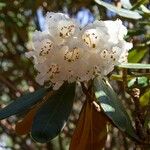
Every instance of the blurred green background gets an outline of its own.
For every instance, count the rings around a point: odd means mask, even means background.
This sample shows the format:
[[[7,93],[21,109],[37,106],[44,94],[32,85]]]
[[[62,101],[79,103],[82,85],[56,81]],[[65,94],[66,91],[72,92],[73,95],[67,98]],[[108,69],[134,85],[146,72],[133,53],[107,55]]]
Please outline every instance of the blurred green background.
[[[0,107],[4,107],[6,105],[12,100],[20,96],[25,92],[32,92],[40,86],[34,81],[34,79],[36,72],[31,61],[25,57],[25,52],[26,52],[32,49],[32,33],[36,30],[44,30],[45,26],[44,21],[44,16],[47,11],[59,12],[63,12],[68,14],[72,17],[76,18],[79,23],[83,26],[95,19],[109,20],[107,19],[115,20],[118,18],[122,20],[124,24],[129,30],[126,40],[133,42],[134,46],[132,50],[130,51],[128,59],[130,63],[142,63],[149,64],[150,62],[150,4],[148,0],[107,0],[103,1],[97,0],[96,1],[90,0],[60,0],[0,0]],[[82,105],[83,96],[78,90],[78,93],[74,107],[68,123],[61,135],[48,144],[36,144],[29,136],[17,136],[14,130],[14,126],[20,116],[15,116],[0,122],[0,150],[31,150],[35,149],[50,150],[63,150],[68,149],[70,139],[78,117],[78,113]],[[138,69],[125,69],[126,73],[126,82],[123,81],[122,76],[122,70],[116,68],[113,74],[109,76],[111,80],[113,80],[112,84],[124,103],[124,99],[127,99],[125,107],[134,118],[134,112],[132,112],[134,106],[128,95],[124,92],[122,92],[123,86],[127,86],[129,90],[133,88],[139,88],[141,92],[140,97],[140,101],[141,113],[146,113],[144,120],[146,132],[150,132],[150,70]],[[104,149],[109,150],[114,150],[141,149],[131,141],[128,139],[114,127],[110,127],[106,144]]]

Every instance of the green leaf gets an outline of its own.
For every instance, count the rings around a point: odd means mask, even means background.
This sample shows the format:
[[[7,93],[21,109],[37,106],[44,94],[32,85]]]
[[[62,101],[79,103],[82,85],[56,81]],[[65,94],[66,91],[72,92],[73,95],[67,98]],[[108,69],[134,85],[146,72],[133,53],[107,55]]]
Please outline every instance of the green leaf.
[[[150,118],[148,113],[145,118],[144,127],[144,128],[149,129],[150,129]]]
[[[6,7],[6,4],[2,2],[0,2],[0,10],[4,7]]]
[[[146,29],[144,28],[135,28],[137,29],[133,28],[135,29],[130,29],[129,28],[127,37],[138,36],[136,35],[146,34]]]
[[[149,14],[150,14],[150,10],[146,7],[143,5],[140,6],[140,7],[143,12]]]
[[[134,86],[134,85],[136,82],[136,77],[132,79],[128,82],[128,88],[129,88],[133,86]]]
[[[145,87],[148,86],[149,82],[147,77],[143,76],[139,77],[137,77],[137,81],[138,83],[141,87]]]
[[[39,101],[43,98],[45,94],[47,89],[43,88],[40,89],[32,93],[29,93],[22,96],[15,100],[5,107],[1,109],[0,110],[0,120],[1,120],[8,117],[22,112],[26,110],[37,103]]]
[[[107,3],[100,0],[95,0],[96,4],[97,2],[98,4],[103,6],[111,11],[116,13],[120,16],[127,18],[135,19],[139,19],[143,17],[138,13],[138,12],[125,9],[121,8],[118,8],[112,5]]]
[[[130,50],[128,57],[128,62],[131,63],[137,63],[141,61],[144,57],[148,51],[146,50],[148,49],[143,49],[139,50],[135,49],[131,51]]]
[[[144,76],[140,76],[142,77],[136,77],[132,79],[128,82],[128,86],[129,88],[133,86],[138,85],[141,87],[144,87],[148,86],[148,78]]]
[[[150,102],[150,89],[148,89],[140,98],[140,102],[141,106],[147,106]]]
[[[113,90],[110,85],[100,78],[96,78],[94,81],[94,85],[95,95],[100,104],[100,105],[104,112],[112,121],[120,130],[124,132],[130,137],[137,141],[139,141],[139,139],[135,132],[130,119],[122,104],[118,99],[116,94]]]
[[[56,93],[55,95],[51,96],[47,102],[40,108],[35,117],[33,121],[33,127],[32,125],[31,136],[34,137],[32,138],[38,142],[43,143],[44,143],[49,141],[55,137],[60,133],[66,122],[68,118],[71,111],[75,94],[75,83],[74,83],[67,85],[63,85]]]
[[[148,3],[149,0],[140,0],[134,4],[131,10],[134,10],[141,6],[143,4]]]
[[[150,64],[146,64],[136,63],[126,63],[119,65],[120,68],[124,68],[133,69],[150,69]]]
[[[123,81],[123,76],[119,74],[112,74],[110,77],[111,80],[114,80]],[[127,75],[127,80],[130,80],[134,78],[135,77],[133,77],[129,75]]]

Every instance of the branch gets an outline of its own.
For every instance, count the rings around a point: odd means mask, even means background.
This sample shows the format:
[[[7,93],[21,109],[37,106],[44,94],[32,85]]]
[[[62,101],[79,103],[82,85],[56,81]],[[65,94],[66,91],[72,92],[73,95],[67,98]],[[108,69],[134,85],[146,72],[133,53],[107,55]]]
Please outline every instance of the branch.
[[[5,78],[4,76],[0,74],[0,81],[1,81],[8,87],[16,93],[17,92],[19,92],[21,95],[22,91],[18,89],[16,89],[16,88],[13,83],[12,84],[10,80]]]

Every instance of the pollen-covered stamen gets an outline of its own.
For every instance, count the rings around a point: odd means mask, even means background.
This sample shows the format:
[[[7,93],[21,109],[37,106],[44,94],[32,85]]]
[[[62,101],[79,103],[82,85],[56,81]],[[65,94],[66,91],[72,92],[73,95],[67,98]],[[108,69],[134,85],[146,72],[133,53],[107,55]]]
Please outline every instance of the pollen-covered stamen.
[[[87,76],[90,72],[90,70],[87,70],[86,73]]]
[[[128,53],[126,52],[125,54],[120,57],[120,63],[126,63],[127,61]]]
[[[100,68],[98,66],[94,66],[93,71],[93,75],[96,76],[101,74]]]
[[[49,68],[47,72],[49,74],[51,79],[55,76],[54,75],[58,74],[59,72],[60,74],[60,68],[58,64],[52,64]]]
[[[102,58],[106,59],[108,55],[108,51],[107,50],[103,50],[100,55],[101,55]]]
[[[64,21],[60,21],[58,25],[58,29],[59,35],[60,37],[65,38],[69,37],[74,34],[75,30],[75,26],[72,22]]]
[[[80,52],[79,48],[75,47],[70,51],[67,51],[64,56],[64,60],[68,61],[69,62],[73,62],[79,59],[80,57]]]
[[[82,37],[83,40],[88,47],[93,48],[97,48],[98,36],[96,32],[96,31],[97,30],[92,29],[85,31],[85,32]]]
[[[117,53],[116,49],[112,49],[112,54],[116,54]]]
[[[115,55],[113,53],[110,55],[110,59],[114,62],[116,61]]]
[[[81,79],[81,77],[77,76],[76,79],[78,81],[82,80]]]
[[[39,55],[42,56],[48,55],[50,52],[51,51],[53,50],[54,46],[53,42],[49,40],[46,40],[42,42],[42,44]]]
[[[68,71],[68,75],[69,73],[68,79],[72,79],[73,77],[73,70],[69,69]]]

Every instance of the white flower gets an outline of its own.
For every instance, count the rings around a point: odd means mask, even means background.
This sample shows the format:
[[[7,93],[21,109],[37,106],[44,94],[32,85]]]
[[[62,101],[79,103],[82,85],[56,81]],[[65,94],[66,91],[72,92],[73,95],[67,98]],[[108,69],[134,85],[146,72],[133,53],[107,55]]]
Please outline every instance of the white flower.
[[[128,50],[132,48],[132,44],[125,41],[123,37],[127,34],[127,30],[120,20],[112,21],[96,21],[80,29],[80,26],[72,19],[65,15],[61,13],[50,13],[52,12],[46,14],[46,21],[48,28],[45,32],[35,31],[33,37],[33,41],[34,49],[26,54],[27,57],[33,57],[34,61],[35,67],[38,72],[36,79],[37,82],[42,85],[46,82],[53,84],[53,89],[57,90],[65,81],[72,82],[78,81],[81,82],[88,81],[92,79],[96,76],[104,76],[111,72],[114,68],[114,66],[127,61]]]
[[[121,20],[111,21],[99,21],[97,20],[92,23],[86,26],[83,30],[83,34],[82,38],[87,45],[92,48],[92,47],[98,49],[96,48],[105,49],[109,49],[113,47],[111,46],[118,44],[120,40],[121,41],[122,41],[124,37],[127,33],[127,30],[125,26],[123,26]]]
[[[74,19],[70,19],[67,15],[61,13],[57,13],[49,12],[46,15],[46,22],[48,26],[48,30],[50,34],[51,35],[55,37],[54,39],[57,44],[61,44],[63,43],[69,38],[74,35],[78,27]]]

